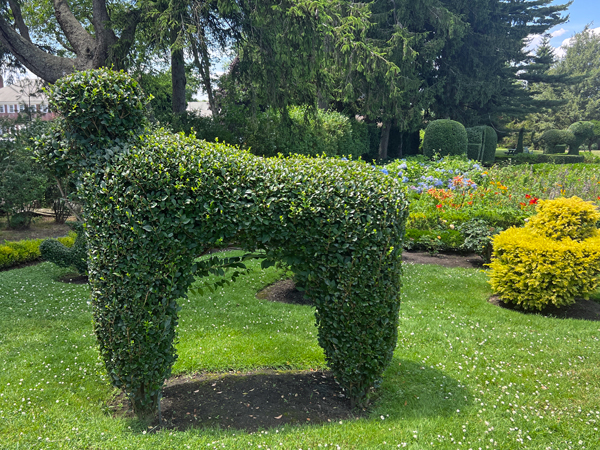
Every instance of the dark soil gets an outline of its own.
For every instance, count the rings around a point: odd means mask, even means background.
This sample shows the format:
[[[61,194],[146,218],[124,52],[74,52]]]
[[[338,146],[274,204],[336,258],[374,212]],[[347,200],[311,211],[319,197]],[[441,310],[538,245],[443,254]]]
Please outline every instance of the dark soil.
[[[236,429],[252,432],[262,429],[269,429],[285,425],[318,424],[355,418],[360,411],[352,410],[349,401],[330,373],[326,372],[278,372],[271,370],[241,374],[206,374],[176,377],[167,381],[163,388],[163,398],[161,402],[162,428],[182,430],[192,427],[218,427],[222,429]],[[111,407],[117,415],[132,416],[132,412],[122,405],[129,403],[121,397],[117,398]],[[152,425],[159,427],[158,418]]]
[[[426,252],[412,252],[403,251],[403,262],[415,264],[432,264],[452,268],[458,267],[465,268],[485,268],[483,259],[478,254],[472,254],[462,255],[454,253],[439,253],[436,255],[431,255]]]
[[[570,306],[559,308],[553,305],[549,305],[541,311],[533,310],[525,310],[515,305],[503,302],[496,294],[489,299],[489,302],[497,306],[527,314],[537,314],[545,316],[563,319],[567,318],[594,321],[600,321],[600,304],[592,300],[577,299],[576,303]]]
[[[270,301],[302,305],[312,305],[312,300],[304,296],[304,292],[297,290],[294,280],[288,279],[286,280],[282,280],[268,286],[256,294],[256,297],[260,299],[265,299]]]
[[[65,275],[64,275],[59,278],[58,281],[65,283],[76,284],[88,284],[88,276],[86,275],[80,275],[76,273],[70,273]]]

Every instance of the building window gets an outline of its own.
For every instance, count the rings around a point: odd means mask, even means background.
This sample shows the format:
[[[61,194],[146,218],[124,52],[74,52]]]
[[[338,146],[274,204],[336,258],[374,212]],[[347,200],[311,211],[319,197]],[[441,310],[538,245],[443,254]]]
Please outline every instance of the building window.
[[[0,113],[4,113],[5,112],[4,109],[4,105],[0,105]]]
[[[23,112],[25,111],[25,105],[21,104],[20,107],[20,111]]]
[[[10,111],[8,112],[13,113],[15,112],[14,109],[14,105],[10,105],[9,107]]]

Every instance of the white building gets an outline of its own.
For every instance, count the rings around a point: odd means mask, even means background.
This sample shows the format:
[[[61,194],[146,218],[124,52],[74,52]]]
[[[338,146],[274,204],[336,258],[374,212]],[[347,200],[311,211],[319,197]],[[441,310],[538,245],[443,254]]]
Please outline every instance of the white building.
[[[42,81],[39,79],[22,79],[11,85],[4,86],[3,78],[0,75],[0,119],[5,118],[16,119],[19,113],[31,113],[32,117],[39,118],[43,120],[51,120],[55,115],[48,112],[48,103],[46,95],[42,91]]]

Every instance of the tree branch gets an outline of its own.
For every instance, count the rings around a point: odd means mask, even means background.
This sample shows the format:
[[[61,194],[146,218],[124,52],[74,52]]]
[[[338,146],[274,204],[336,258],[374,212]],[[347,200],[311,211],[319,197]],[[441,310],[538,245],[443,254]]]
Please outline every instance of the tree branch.
[[[8,2],[14,18],[16,26],[20,33],[22,37],[26,39],[27,41],[32,42],[30,37],[28,28],[23,20],[21,11],[20,6],[18,2],[14,0],[8,0]]]
[[[106,0],[93,0],[93,16],[92,18],[95,31],[97,49],[96,47],[92,65],[94,68],[98,68],[104,65],[109,55],[109,48],[117,42],[117,38],[112,28],[107,27],[110,19],[108,13],[106,5]]]
[[[85,30],[71,11],[65,0],[53,0],[56,18],[61,28],[78,57],[91,62],[94,58],[97,44],[93,37]],[[98,0],[94,0],[94,7],[96,2]]]
[[[32,72],[41,78],[48,82],[53,83],[64,75],[71,73],[76,70],[83,70],[86,68],[80,59],[63,58],[48,54],[16,32],[8,22],[4,18],[0,16],[0,41],[4,47],[8,50],[25,66]]]

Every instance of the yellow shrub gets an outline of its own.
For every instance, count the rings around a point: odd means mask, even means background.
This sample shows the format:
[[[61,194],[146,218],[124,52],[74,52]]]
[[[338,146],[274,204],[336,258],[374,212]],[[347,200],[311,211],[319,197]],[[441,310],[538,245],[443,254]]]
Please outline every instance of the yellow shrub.
[[[494,251],[490,275],[490,285],[503,301],[519,305],[526,309],[542,309],[549,304],[557,306],[566,306],[574,303],[577,296],[586,298],[598,288],[597,274],[600,270],[600,237],[597,236],[583,241],[576,241],[566,238],[561,241],[548,238],[535,233],[527,228],[511,228],[494,237]]]
[[[550,200],[540,200],[537,209],[537,214],[531,218],[526,227],[553,239],[561,239],[570,238],[578,241],[592,237],[598,234],[596,224],[600,218],[600,214],[592,203],[584,201],[578,197],[573,197],[569,198],[558,198]]]
[[[490,275],[490,285],[503,301],[519,305],[526,309],[542,309],[550,303],[558,307],[574,304],[576,296],[586,298],[597,289],[599,284],[596,276],[600,271],[600,234],[596,228],[596,223],[600,217],[594,205],[574,197],[569,199],[562,198],[541,202],[536,216],[532,217],[524,228],[511,228],[497,235],[493,241],[493,252]]]

